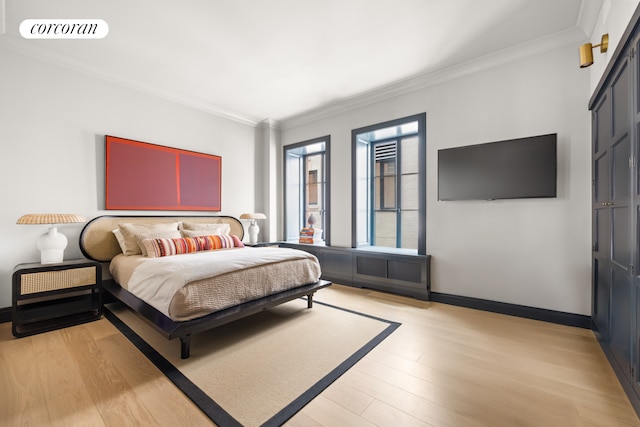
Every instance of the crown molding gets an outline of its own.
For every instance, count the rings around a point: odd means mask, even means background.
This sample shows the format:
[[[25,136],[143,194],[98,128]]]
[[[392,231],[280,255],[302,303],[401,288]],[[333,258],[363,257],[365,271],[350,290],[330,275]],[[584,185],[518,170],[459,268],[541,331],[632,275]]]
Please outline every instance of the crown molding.
[[[46,48],[41,45],[24,40],[19,36],[9,33],[0,36],[0,44],[15,53],[40,60],[85,74],[95,78],[117,84],[142,93],[160,98],[179,104],[247,125],[256,126],[261,120],[226,110],[216,105],[177,95],[168,91],[159,90],[143,83],[127,79],[117,78],[96,67],[89,65],[78,57],[53,49],[50,45]]]
[[[581,6],[578,18],[576,24],[580,28],[584,31],[586,39],[590,38],[594,30],[601,9],[603,4],[603,0],[582,0]]]
[[[578,44],[584,41],[585,35],[581,28],[576,27],[547,36],[480,57],[436,72],[421,74],[357,95],[288,117],[280,120],[280,129],[284,130],[322,119],[382,101],[474,74],[479,72],[555,49],[574,44]]]

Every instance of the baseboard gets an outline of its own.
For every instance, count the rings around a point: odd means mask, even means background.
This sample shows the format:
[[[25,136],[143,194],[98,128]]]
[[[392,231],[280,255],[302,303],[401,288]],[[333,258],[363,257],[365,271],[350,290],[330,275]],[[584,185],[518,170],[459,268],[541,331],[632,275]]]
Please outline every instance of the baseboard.
[[[587,329],[592,329],[591,317],[589,316],[569,313],[532,307],[487,300],[441,293],[435,292],[431,292],[431,300],[437,302],[469,308],[536,320],[576,327]]]
[[[12,320],[12,311],[11,307],[6,307],[8,308],[0,308],[0,323],[4,323],[9,322]]]

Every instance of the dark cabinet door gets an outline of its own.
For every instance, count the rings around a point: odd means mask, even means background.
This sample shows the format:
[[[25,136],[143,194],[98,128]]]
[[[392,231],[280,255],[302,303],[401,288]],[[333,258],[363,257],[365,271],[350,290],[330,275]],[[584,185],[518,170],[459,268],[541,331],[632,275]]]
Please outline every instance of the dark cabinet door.
[[[615,358],[620,365],[622,372],[630,376],[632,359],[632,333],[635,329],[635,314],[632,308],[633,294],[632,290],[633,280],[633,239],[632,180],[631,170],[635,170],[631,142],[631,68],[628,60],[622,62],[614,74],[609,92],[609,99],[612,111],[611,118],[609,146],[610,188],[611,200],[607,202],[610,219],[611,281],[610,347]]]
[[[632,301],[631,239],[630,178],[630,148],[629,137],[628,133],[619,140],[615,141],[611,149],[613,166],[612,181],[611,230],[611,267],[612,271],[611,294],[611,328],[610,345],[614,355],[621,367],[623,372],[630,374],[631,359]]]
[[[610,260],[611,250],[610,204],[611,198],[610,171],[610,157],[611,111],[609,98],[606,93],[594,107],[592,115],[593,153],[593,192],[592,196],[593,202],[592,222],[593,228],[593,279],[592,314],[596,329],[604,342],[608,343],[610,338],[611,290],[611,264]]]
[[[629,235],[633,245],[632,257],[633,295],[632,305],[635,318],[635,328],[632,334],[632,355],[633,388],[640,397],[640,276],[639,272],[640,260],[640,168],[637,163],[640,155],[640,58],[638,54],[640,47],[640,36],[636,36],[632,44],[632,48],[636,54],[631,56],[629,61],[633,83],[630,88],[632,101],[629,105],[631,110],[630,115],[631,124],[632,156],[635,168],[632,169],[632,193],[633,198],[631,211],[632,219],[632,229]]]

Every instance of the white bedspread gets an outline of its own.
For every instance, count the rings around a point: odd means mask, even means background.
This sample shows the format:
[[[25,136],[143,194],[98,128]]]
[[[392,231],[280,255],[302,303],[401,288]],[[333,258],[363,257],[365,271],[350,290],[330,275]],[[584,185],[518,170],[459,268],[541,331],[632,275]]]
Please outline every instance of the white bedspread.
[[[129,280],[127,287],[130,292],[142,299],[169,317],[169,306],[176,292],[188,283],[205,278],[213,277],[241,269],[249,268],[264,264],[275,263],[290,259],[316,258],[312,255],[303,251],[292,249],[272,247],[258,248],[245,247],[241,249],[222,250],[201,252],[191,254],[154,258],[149,258],[134,270]]]

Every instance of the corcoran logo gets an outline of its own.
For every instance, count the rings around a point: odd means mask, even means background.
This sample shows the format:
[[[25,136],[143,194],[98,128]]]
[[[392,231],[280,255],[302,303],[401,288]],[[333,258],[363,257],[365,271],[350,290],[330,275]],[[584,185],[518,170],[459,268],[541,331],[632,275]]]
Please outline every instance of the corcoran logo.
[[[100,39],[105,37],[109,31],[109,26],[104,20],[98,19],[25,19],[20,25],[19,30],[22,37],[29,39]]]

